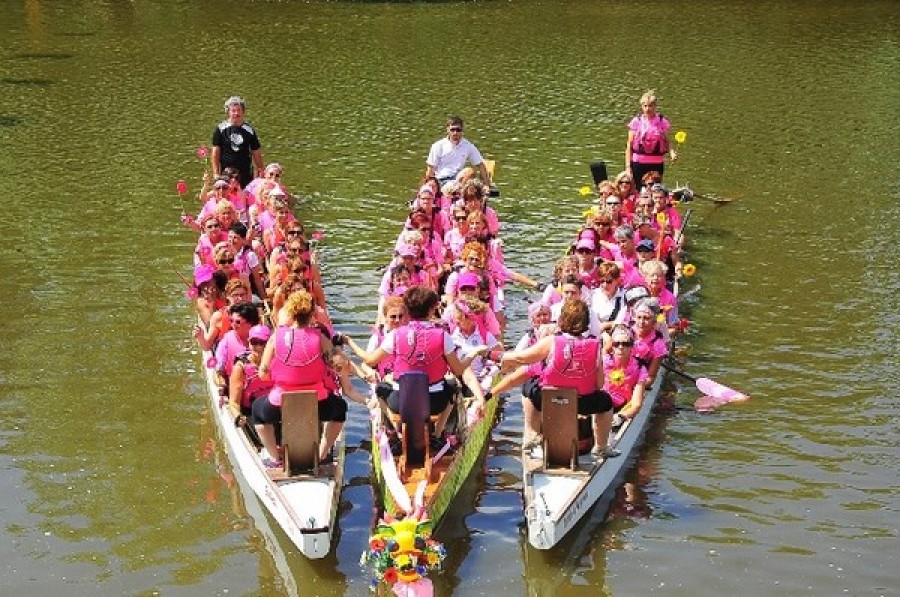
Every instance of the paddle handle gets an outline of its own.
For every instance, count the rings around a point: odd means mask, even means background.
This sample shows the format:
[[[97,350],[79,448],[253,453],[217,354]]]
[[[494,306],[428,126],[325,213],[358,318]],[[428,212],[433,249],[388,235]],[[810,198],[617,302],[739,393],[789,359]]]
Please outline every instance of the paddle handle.
[[[667,370],[689,380],[695,383],[697,382],[697,378],[686,373],[670,365],[664,361],[660,364]]]

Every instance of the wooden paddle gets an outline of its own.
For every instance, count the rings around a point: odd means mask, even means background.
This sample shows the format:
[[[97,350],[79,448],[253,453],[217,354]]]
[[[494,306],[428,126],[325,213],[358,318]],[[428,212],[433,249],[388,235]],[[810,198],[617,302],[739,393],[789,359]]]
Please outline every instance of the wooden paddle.
[[[713,410],[717,407],[732,402],[740,402],[749,400],[749,396],[743,393],[705,377],[695,377],[684,372],[672,366],[665,362],[662,362],[662,366],[668,370],[695,383],[696,387],[704,396],[695,403],[695,409],[701,412],[708,412]]]

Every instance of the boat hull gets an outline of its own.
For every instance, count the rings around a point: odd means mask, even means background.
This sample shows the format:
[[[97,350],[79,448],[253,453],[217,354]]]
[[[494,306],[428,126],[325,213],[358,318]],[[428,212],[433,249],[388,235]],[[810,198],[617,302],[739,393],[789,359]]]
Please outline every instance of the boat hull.
[[[343,432],[336,442],[334,448],[334,464],[328,466],[330,476],[303,476],[274,480],[269,476],[256,448],[243,430],[234,425],[234,418],[226,401],[220,398],[214,370],[203,367],[211,409],[234,470],[251,489],[291,541],[304,556],[311,559],[321,559],[330,552],[343,478],[345,449]],[[206,363],[212,355],[204,351],[201,362]]]
[[[639,412],[615,434],[614,444],[621,453],[619,457],[605,459],[595,465],[590,454],[579,456],[577,471],[572,472],[558,469],[543,471],[540,461],[523,452],[522,458],[524,471],[525,514],[529,542],[535,549],[548,550],[560,542],[591,509],[598,500],[620,479],[627,467],[634,459],[641,444],[662,386],[663,376],[659,375],[645,397]]]

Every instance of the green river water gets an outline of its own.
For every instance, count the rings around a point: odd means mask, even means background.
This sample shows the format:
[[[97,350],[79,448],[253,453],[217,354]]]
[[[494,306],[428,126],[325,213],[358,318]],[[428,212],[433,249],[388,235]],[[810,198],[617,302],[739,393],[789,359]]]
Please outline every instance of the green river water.
[[[182,177],[195,187],[203,168],[193,151],[208,141],[227,95],[244,94],[268,160],[283,163],[289,188],[307,198],[298,211],[309,227],[323,230],[326,287],[338,328],[364,339],[373,316],[374,289],[431,142],[441,136],[446,115],[463,114],[468,137],[497,162],[507,263],[543,281],[578,221],[590,162],[600,158],[621,169],[626,124],[645,88],[657,89],[663,113],[688,136],[666,181],[689,181],[701,193],[735,200],[725,206],[698,198],[688,232],[700,290],[690,301],[689,370],[751,393],[752,401],[702,416],[689,409],[697,391],[679,379],[654,420],[644,448],[609,508],[593,512],[574,535],[548,554],[529,549],[524,532],[518,452],[522,408],[510,398],[483,461],[438,534],[451,554],[435,583],[439,595],[900,595],[898,420],[900,317],[896,256],[900,178],[889,155],[900,118],[900,6],[897,2],[545,1],[410,3],[2,0],[0,4],[0,171],[8,204],[0,228],[0,329],[5,350],[0,371],[0,595],[365,595],[369,576],[357,565],[375,514],[367,452],[349,453],[338,544],[331,558],[309,563],[278,532],[279,548],[266,547],[255,496],[239,490],[210,417],[190,331],[193,315],[175,271],[188,273],[193,234],[177,224],[182,207],[173,185]],[[520,332],[528,292],[509,291],[512,332]],[[348,442],[357,448],[366,435],[365,413],[351,407]]]

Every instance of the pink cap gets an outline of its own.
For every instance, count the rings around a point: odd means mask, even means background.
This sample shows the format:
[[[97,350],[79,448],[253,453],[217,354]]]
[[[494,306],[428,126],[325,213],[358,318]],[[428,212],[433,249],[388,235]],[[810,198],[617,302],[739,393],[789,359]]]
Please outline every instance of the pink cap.
[[[194,282],[195,286],[199,286],[204,283],[212,280],[215,270],[212,266],[204,264],[194,268]]]
[[[529,318],[533,318],[537,313],[543,309],[549,309],[548,305],[542,301],[538,301],[529,305],[528,310],[528,314]]]
[[[480,276],[474,273],[470,272],[460,273],[457,283],[457,288],[470,287],[478,287],[480,283]]]
[[[592,240],[587,238],[582,238],[584,239],[579,240],[576,246],[576,250],[581,249],[586,249],[595,250],[595,244]]]
[[[397,248],[397,252],[401,257],[410,256],[414,257],[418,255],[418,249],[412,245],[407,243],[403,243]]]
[[[249,340],[257,340],[265,342],[269,339],[271,334],[271,330],[267,326],[260,324],[252,327],[249,333]]]

